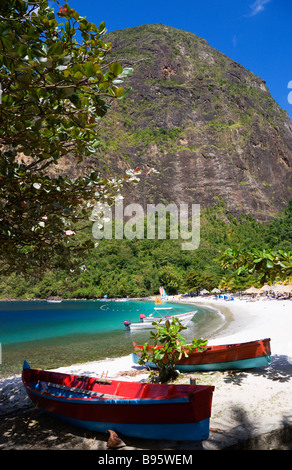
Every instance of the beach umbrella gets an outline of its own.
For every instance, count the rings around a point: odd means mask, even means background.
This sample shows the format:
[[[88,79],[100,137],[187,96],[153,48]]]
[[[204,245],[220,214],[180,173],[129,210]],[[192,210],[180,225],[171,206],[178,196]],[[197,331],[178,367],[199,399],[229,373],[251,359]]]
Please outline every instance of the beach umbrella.
[[[221,290],[217,289],[219,288],[215,288],[210,292],[213,293],[221,293]]]
[[[200,293],[201,295],[208,294],[209,294],[209,291],[205,289],[203,289]]]
[[[283,293],[282,287],[283,288],[284,286],[279,284],[279,285],[274,286],[273,292],[274,291],[276,293]]]
[[[279,285],[281,284],[274,286],[274,292],[282,294],[287,293],[291,293],[292,291],[292,286],[290,285]]]
[[[265,285],[260,288],[260,292],[269,292],[274,290],[273,287],[274,286],[270,286],[266,284],[267,285]]]
[[[253,287],[251,287],[244,292],[247,294],[256,294],[260,293],[260,289],[256,288],[252,286]]]

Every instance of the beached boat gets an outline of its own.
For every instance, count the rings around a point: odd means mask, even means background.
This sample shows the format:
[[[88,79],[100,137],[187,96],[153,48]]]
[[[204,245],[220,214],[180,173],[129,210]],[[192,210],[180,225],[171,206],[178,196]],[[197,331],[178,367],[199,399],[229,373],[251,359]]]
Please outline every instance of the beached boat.
[[[31,369],[26,360],[23,366],[22,379],[28,395],[38,408],[50,414],[67,422],[92,431],[105,432],[110,429],[128,436],[151,439],[198,440],[207,439],[209,434],[209,424],[214,386],[197,384],[177,385],[153,384],[112,380],[79,376],[50,371]]]
[[[187,357],[182,357],[176,364],[176,368],[180,371],[190,372],[201,371],[229,370],[255,368],[268,366],[271,362],[271,356],[270,339],[264,339],[241,343],[214,346],[207,346],[207,349],[202,352],[193,352]],[[135,351],[133,354],[133,362],[138,363],[143,346],[133,343]],[[150,361],[147,366],[154,368],[156,366]]]
[[[168,319],[170,322],[173,317],[178,319],[185,327],[193,317],[197,311],[197,310],[191,312],[183,313],[178,313],[172,312],[173,308],[171,307],[154,307],[154,313],[146,317],[143,313],[140,316],[140,322],[132,323],[131,320],[125,320],[124,324],[127,330],[148,329],[155,329],[155,326],[151,325],[155,321],[160,321],[161,319],[161,324],[165,324]]]

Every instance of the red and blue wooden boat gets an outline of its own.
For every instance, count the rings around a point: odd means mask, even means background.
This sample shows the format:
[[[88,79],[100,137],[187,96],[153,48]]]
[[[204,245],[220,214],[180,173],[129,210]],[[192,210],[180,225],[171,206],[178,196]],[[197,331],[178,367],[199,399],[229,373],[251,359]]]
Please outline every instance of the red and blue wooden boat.
[[[243,343],[229,344],[213,346],[209,346],[202,352],[191,352],[188,357],[182,357],[176,364],[177,370],[185,372],[208,371],[245,369],[268,366],[271,362],[271,357],[270,338],[252,341]],[[133,354],[133,362],[138,364],[143,346],[133,343],[135,351]],[[146,364],[149,367],[155,368],[155,366],[151,361]]]
[[[31,369],[25,360],[22,373],[22,379],[28,395],[38,408],[54,416],[74,425],[94,431],[105,432],[110,429],[127,436],[151,439],[194,440],[206,440],[209,435],[209,425],[214,387],[206,385],[187,384],[183,385],[153,384],[112,380],[99,378],[83,377],[51,371]]]

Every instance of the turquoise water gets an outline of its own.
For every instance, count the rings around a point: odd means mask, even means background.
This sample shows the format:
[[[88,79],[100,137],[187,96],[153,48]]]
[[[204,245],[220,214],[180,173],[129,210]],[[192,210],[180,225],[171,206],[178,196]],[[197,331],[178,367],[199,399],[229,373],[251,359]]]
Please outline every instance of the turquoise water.
[[[129,332],[125,330],[124,320],[139,321],[139,316],[142,312],[146,315],[153,313],[154,303],[149,301],[65,301],[53,304],[45,301],[28,301],[22,302],[0,302],[0,340],[2,347],[2,364],[0,364],[0,377],[21,373],[24,358],[35,368],[50,368],[130,354],[133,350],[132,342],[143,343],[149,339],[149,330]],[[223,325],[225,320],[224,316],[214,309],[191,305],[167,303],[163,306],[172,306],[176,313],[198,310],[183,334],[188,341],[195,337],[206,337]]]

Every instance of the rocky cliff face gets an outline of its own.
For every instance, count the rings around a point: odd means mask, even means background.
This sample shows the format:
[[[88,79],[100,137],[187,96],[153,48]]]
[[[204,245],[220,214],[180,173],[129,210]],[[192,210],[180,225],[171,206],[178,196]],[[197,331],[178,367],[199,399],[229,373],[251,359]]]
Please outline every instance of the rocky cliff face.
[[[286,112],[281,109],[271,96],[263,80],[212,47],[204,40],[191,33],[160,25],[145,25],[108,34],[106,39],[114,44],[111,59],[134,68],[134,72],[125,82],[133,88],[126,99],[114,105],[103,122],[101,129],[101,144],[97,157],[111,160],[113,168],[121,171],[127,166],[142,166],[154,167],[160,172],[142,181],[137,190],[127,194],[127,200],[144,204],[155,202],[172,203],[194,203],[204,205],[211,204],[218,195],[223,198],[229,211],[235,215],[242,213],[251,213],[259,220],[265,220],[285,207],[292,196],[292,125]]]

